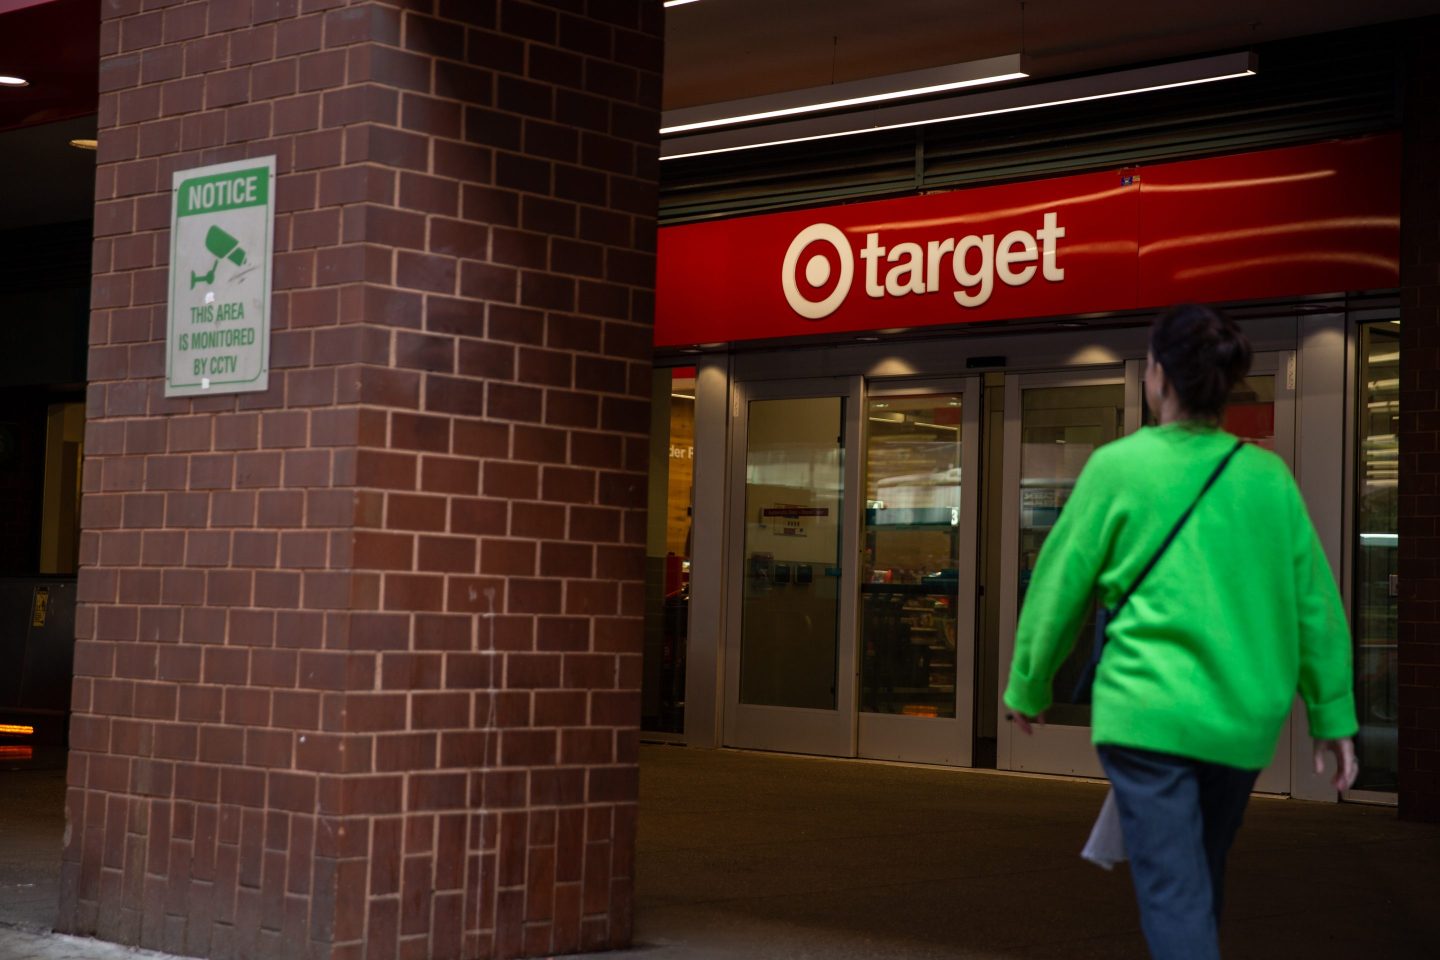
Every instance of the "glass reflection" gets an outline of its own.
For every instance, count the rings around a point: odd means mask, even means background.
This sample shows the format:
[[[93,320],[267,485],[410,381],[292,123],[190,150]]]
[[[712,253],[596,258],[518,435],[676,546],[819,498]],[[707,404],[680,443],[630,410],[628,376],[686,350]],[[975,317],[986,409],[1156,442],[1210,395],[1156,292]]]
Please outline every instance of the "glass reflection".
[[[843,486],[843,398],[753,400],[749,405],[747,430],[743,589],[741,632],[740,699],[742,703],[835,710]]]
[[[1275,453],[1275,376],[1267,374],[1249,376],[1234,386],[1227,401],[1222,423],[1224,429],[1239,438]],[[1144,395],[1142,379],[1142,423],[1146,426],[1155,426],[1157,421]]]
[[[1363,326],[1359,408],[1357,417],[1359,454],[1356,501],[1357,538],[1352,620],[1356,639],[1355,684],[1360,728],[1356,746],[1361,768],[1355,787],[1364,790],[1396,791],[1398,763],[1397,726],[1397,685],[1398,591],[1399,373],[1400,351],[1398,322]]]
[[[1040,551],[1089,456],[1101,446],[1119,437],[1123,433],[1124,388],[1122,384],[1032,388],[1022,391],[1019,600],[1022,604]],[[1093,612],[1080,629],[1079,641],[1053,680],[1055,703],[1047,713],[1048,723],[1089,726],[1091,706],[1072,701],[1074,688],[1090,656],[1094,630]]]
[[[686,655],[688,634],[690,555],[693,485],[695,368],[656,369],[652,386],[653,410],[650,455],[649,519],[647,532],[645,633],[642,662],[642,730],[682,734],[684,727]]]
[[[952,719],[956,714],[956,599],[958,587],[958,530],[961,495],[961,397],[957,393],[870,399],[867,410],[866,501],[861,598],[861,711]]]

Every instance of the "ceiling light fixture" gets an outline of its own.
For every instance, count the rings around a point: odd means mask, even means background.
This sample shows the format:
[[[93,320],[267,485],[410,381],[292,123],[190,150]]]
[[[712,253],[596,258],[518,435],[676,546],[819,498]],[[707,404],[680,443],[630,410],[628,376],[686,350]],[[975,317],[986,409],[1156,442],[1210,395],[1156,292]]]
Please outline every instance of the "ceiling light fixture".
[[[1254,53],[1242,52],[1161,65],[903,104],[894,104],[861,111],[803,118],[769,124],[665,138],[661,145],[661,160],[669,160],[997,115],[1155,91],[1254,75],[1258,66]]]
[[[663,4],[664,7],[672,7],[697,2],[697,0],[666,0]]]
[[[16,76],[0,75],[0,86],[13,87],[25,87],[29,86],[29,82],[22,78]]]
[[[755,97],[663,112],[660,133],[665,136],[705,129],[751,123],[799,114],[845,109],[871,103],[926,96],[965,88],[1029,77],[1020,54],[1012,54],[993,58]]]
[[[77,139],[69,140],[69,146],[79,149],[94,151],[98,149],[98,141],[94,139]]]

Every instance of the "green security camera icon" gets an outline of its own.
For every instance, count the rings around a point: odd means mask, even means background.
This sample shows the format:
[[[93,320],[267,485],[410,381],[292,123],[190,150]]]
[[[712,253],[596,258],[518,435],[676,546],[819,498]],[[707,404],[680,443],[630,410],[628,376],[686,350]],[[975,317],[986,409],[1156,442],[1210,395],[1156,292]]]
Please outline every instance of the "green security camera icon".
[[[213,284],[219,260],[227,259],[237,266],[243,266],[246,261],[246,251],[239,246],[239,240],[217,226],[211,226],[206,236],[205,247],[216,259],[208,273],[202,274],[191,271],[190,289],[194,289],[198,283]]]

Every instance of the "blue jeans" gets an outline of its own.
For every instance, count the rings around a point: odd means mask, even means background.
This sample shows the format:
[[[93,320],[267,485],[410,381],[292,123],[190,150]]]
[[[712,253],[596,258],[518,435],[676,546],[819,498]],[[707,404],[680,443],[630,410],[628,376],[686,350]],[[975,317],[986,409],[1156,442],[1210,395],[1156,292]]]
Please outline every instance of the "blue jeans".
[[[1222,907],[1225,861],[1259,772],[1139,749],[1102,745],[1097,749],[1114,791],[1146,939],[1154,960],[1218,960],[1218,923]]]

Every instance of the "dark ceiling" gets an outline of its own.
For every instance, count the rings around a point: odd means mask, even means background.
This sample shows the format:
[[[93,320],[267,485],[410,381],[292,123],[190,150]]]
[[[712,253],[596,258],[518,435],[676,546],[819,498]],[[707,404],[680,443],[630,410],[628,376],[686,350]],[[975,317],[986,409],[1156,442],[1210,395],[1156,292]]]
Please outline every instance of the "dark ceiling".
[[[41,224],[89,219],[93,215],[94,153],[69,146],[70,139],[95,137],[99,52],[100,0],[55,0],[38,4],[17,0],[0,0],[0,74],[20,76],[31,84],[21,89],[0,88],[0,184],[0,229],[13,229]]]
[[[97,99],[101,0],[53,0],[4,13],[15,1],[0,0],[0,74],[22,77],[31,83],[27,88],[0,89],[0,131],[63,120],[95,113]]]
[[[1037,79],[1253,46],[1270,41],[1440,13],[1440,0],[1161,0],[1120,5],[1111,0],[833,0],[700,0],[667,10],[664,106],[670,109],[909,71],[1021,52],[1026,54]]]

